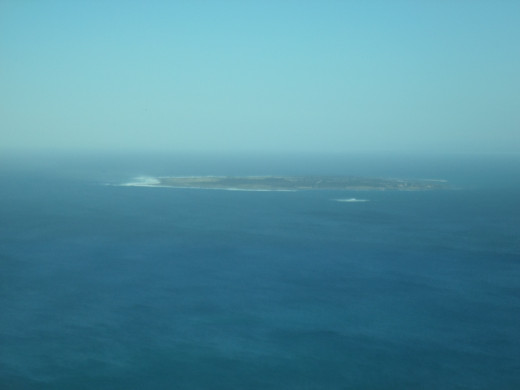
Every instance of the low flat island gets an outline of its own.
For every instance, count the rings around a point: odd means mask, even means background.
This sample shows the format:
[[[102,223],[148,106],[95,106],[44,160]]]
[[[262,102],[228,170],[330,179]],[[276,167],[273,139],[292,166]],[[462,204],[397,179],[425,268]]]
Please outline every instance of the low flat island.
[[[194,177],[159,177],[142,183],[141,185],[163,187],[209,189],[216,189],[262,191],[286,191],[309,190],[377,190],[381,191],[388,190],[411,191],[438,190],[447,188],[446,182],[441,180],[413,180],[336,176],[198,176]],[[140,183],[131,183],[136,186]]]

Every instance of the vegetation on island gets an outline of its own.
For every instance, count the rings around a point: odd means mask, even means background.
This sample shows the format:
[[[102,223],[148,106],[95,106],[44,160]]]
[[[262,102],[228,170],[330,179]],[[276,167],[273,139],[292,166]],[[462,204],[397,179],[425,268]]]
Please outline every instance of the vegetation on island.
[[[160,186],[208,189],[230,189],[253,190],[284,190],[288,191],[301,190],[391,190],[410,191],[446,189],[447,185],[444,181],[436,180],[414,180],[337,176],[229,176],[200,176],[196,177],[160,177],[155,185]]]

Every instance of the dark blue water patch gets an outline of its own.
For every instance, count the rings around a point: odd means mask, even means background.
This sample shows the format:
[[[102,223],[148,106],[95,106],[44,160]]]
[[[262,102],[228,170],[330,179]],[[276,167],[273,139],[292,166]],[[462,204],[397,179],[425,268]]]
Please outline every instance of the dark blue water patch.
[[[357,194],[303,192],[291,193],[266,193],[117,187],[60,179],[39,180],[17,176],[10,182],[19,184],[1,188],[0,222],[0,307],[0,387],[22,389],[222,388],[431,389],[515,389],[519,384],[520,347],[516,331],[520,313],[518,223],[517,192],[489,190],[408,193],[376,192]],[[362,197],[370,200],[363,203],[340,203],[335,198]]]

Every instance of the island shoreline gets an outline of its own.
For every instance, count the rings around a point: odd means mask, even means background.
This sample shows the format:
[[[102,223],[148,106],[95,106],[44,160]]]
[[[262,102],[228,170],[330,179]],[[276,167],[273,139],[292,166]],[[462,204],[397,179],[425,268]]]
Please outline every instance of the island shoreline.
[[[195,189],[241,191],[274,192],[286,192],[323,190],[358,191],[420,191],[443,190],[450,188],[445,180],[433,179],[398,179],[345,176],[166,176],[162,177],[138,177],[133,181],[121,185],[126,186],[172,188],[181,189]]]

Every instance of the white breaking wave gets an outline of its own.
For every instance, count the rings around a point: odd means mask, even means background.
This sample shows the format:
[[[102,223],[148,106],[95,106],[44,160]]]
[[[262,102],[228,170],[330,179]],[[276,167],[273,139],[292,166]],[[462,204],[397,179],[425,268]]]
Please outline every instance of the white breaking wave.
[[[334,199],[335,201],[340,202],[367,202],[370,200],[366,199],[349,198],[346,198],[342,199]]]
[[[232,188],[234,187],[224,188],[200,187],[184,186],[158,185],[162,182],[158,178],[149,176],[140,176],[132,179],[132,181],[120,184],[116,184],[116,186],[146,187],[162,187],[167,188],[188,189],[211,190],[237,191],[256,192],[293,192],[296,190],[284,189],[264,189]],[[202,176],[182,176],[186,178],[200,177]],[[177,177],[181,179],[181,176]]]
[[[237,191],[256,192],[295,192],[298,190],[282,189],[257,189],[239,188],[235,188],[231,187],[229,188],[200,188],[203,189],[221,190],[230,191]]]
[[[133,181],[121,184],[121,186],[145,186],[143,187],[150,186],[156,186],[161,183],[160,182],[157,178],[148,176],[141,176],[134,178]]]

